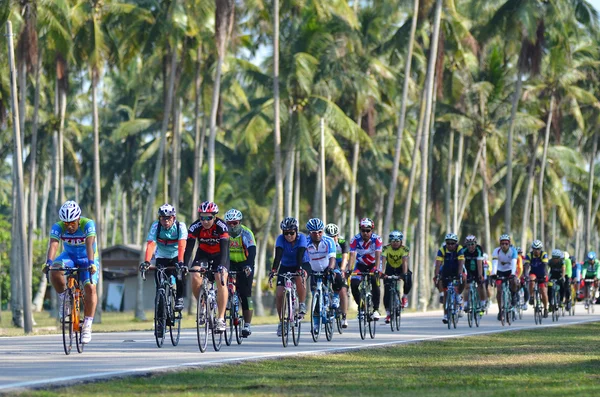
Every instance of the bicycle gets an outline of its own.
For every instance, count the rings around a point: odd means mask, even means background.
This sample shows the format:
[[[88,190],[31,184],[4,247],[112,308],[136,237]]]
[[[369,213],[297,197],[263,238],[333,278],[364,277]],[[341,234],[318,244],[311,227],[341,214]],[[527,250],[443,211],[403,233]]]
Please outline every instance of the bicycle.
[[[163,346],[167,325],[169,329],[170,338],[173,346],[177,346],[180,338],[180,334],[182,314],[181,311],[175,311],[176,283],[174,276],[167,276],[166,270],[171,269],[176,269],[178,278],[181,278],[181,269],[177,266],[153,266],[148,268],[156,271],[158,280],[155,299],[154,332],[157,347],[161,348]],[[141,274],[144,281],[146,280],[146,273],[147,269],[140,269]]]
[[[84,311],[85,306],[84,299],[84,295],[80,287],[77,275],[79,271],[89,271],[90,268],[49,268],[48,271],[62,271],[67,278],[67,287],[65,291],[65,295],[63,301],[63,316],[60,320],[62,324],[63,347],[66,355],[71,354],[73,339],[75,339],[76,347],[78,353],[82,353],[84,349],[84,345],[81,339],[83,325]],[[49,273],[45,276],[49,279]]]
[[[390,324],[392,332],[395,330],[398,331],[400,330],[401,318],[403,307],[400,300],[399,289],[399,285],[398,280],[403,279],[403,277],[395,275],[389,275],[385,278],[391,281],[389,288],[390,294],[389,298],[389,302]]]
[[[244,319],[241,312],[240,297],[236,287],[235,289],[237,272],[230,270],[228,280],[228,298],[225,319],[228,324],[229,330],[226,340],[227,346],[231,345],[233,334],[235,333],[237,345],[242,344],[243,339],[242,335],[242,331],[244,327]]]
[[[467,316],[469,327],[473,328],[472,327],[474,322],[477,328],[479,326],[481,317],[481,313],[483,310],[481,307],[481,302],[479,298],[478,289],[479,283],[474,277],[467,281],[470,283],[470,286],[468,294],[468,298],[469,310],[467,310]]]
[[[536,279],[534,283],[534,289],[533,293],[534,297],[534,318],[535,324],[542,325],[543,313],[543,308],[540,287],[539,289],[539,284],[544,282],[544,279]]]
[[[191,268],[188,272],[195,273],[199,273],[204,274],[197,302],[196,324],[198,345],[201,352],[205,353],[208,343],[208,332],[211,331],[212,342],[214,350],[218,351],[221,349],[223,338],[227,339],[227,331],[223,332],[217,331],[218,310],[217,299],[217,291],[215,288],[215,281],[209,281],[205,274],[209,272],[209,262],[201,261],[194,264],[198,269]],[[222,273],[222,270],[211,271],[213,274]],[[226,284],[221,279],[221,286]]]
[[[587,279],[586,277],[585,282],[585,292],[586,292],[584,301],[585,303],[585,310],[586,308],[588,314],[593,313],[594,313],[594,300],[596,292],[595,290],[594,281],[593,279]]]
[[[500,317],[502,326],[506,324],[511,325],[513,314],[512,297],[512,293],[509,286],[509,277],[504,277],[498,276],[497,279],[501,281],[501,286],[502,290],[501,292],[500,313]]]
[[[374,309],[372,298],[372,287],[370,281],[370,277],[378,274],[374,272],[365,273],[357,272],[353,272],[350,276],[360,276],[361,280],[359,286],[360,297],[358,310],[359,330],[360,335],[363,340],[366,338],[366,332],[368,327],[370,338],[374,339],[376,332],[376,321],[373,317]]]
[[[519,282],[518,300],[518,304],[516,308],[517,315],[519,320],[521,320],[523,316],[524,311],[523,308],[524,303],[525,305],[525,301],[524,297],[525,293],[524,291],[525,285]]]
[[[552,311],[552,321],[557,322],[560,316],[560,287],[558,283],[558,280],[553,278],[549,281],[548,286],[552,288],[552,293],[549,297],[550,300],[549,305]]]
[[[302,317],[299,312],[299,300],[296,289],[295,277],[300,276],[304,285],[303,272],[287,272],[280,274],[284,280],[284,285],[285,289],[280,321],[282,331],[281,335],[283,347],[287,347],[289,340],[289,334],[291,330],[293,345],[298,346],[300,338],[301,326],[301,321]],[[276,275],[274,274],[269,277],[269,286],[272,287],[272,278]]]
[[[330,305],[332,306],[331,310],[335,321],[337,330],[339,334],[343,334],[343,322],[341,308],[341,303],[335,308],[333,308],[333,297],[335,293],[333,290],[333,286],[334,280],[332,275],[330,273],[329,277],[330,277],[326,287],[328,293],[330,297]],[[338,301],[340,296],[338,292]],[[351,289],[347,288],[348,292]],[[350,302],[349,300],[346,302]]]
[[[569,315],[574,317],[575,313],[575,308],[577,301],[577,289],[576,285],[577,281],[572,280],[570,284],[571,293],[570,300],[570,306]]]
[[[313,291],[311,306],[311,334],[314,342],[317,342],[319,338],[321,328],[324,325],[326,337],[327,341],[332,341],[333,327],[333,310],[331,307],[331,303],[333,298],[329,290],[323,283],[323,277],[327,274],[324,272],[312,272],[312,276],[317,284],[314,293]]]
[[[448,317],[447,320],[448,329],[451,329],[452,325],[455,329],[458,322],[459,317],[458,298],[458,294],[454,286],[459,283],[458,279],[455,277],[446,277],[447,285],[447,294],[444,309],[445,307],[445,312]]]

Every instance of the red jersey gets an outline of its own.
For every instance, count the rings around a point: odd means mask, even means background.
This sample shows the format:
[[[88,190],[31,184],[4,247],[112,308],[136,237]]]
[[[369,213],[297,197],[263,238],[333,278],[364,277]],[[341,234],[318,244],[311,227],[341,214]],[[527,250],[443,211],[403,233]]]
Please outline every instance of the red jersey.
[[[220,254],[220,240],[223,239],[229,240],[228,228],[225,222],[221,218],[216,217],[212,227],[208,229],[203,228],[201,222],[198,220],[191,224],[188,230],[188,240],[193,239],[197,239],[199,243],[198,250],[210,255]],[[195,257],[199,257],[197,253]]]

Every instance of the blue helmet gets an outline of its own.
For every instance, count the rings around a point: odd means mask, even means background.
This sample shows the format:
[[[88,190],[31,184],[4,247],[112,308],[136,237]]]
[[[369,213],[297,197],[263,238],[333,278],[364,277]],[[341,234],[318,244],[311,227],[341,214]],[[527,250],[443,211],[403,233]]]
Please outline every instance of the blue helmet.
[[[319,231],[324,229],[324,223],[318,218],[312,218],[307,222],[306,227],[309,232],[314,232]]]
[[[587,255],[588,260],[592,261],[595,260],[597,256],[595,252],[594,251],[590,251]]]

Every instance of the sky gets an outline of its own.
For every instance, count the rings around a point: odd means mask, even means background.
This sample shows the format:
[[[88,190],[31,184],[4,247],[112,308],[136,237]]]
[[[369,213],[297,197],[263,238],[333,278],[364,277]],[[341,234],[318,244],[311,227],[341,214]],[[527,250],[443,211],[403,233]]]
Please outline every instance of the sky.
[[[600,0],[588,0],[588,1],[591,5],[595,7],[595,9],[599,11],[600,13]]]

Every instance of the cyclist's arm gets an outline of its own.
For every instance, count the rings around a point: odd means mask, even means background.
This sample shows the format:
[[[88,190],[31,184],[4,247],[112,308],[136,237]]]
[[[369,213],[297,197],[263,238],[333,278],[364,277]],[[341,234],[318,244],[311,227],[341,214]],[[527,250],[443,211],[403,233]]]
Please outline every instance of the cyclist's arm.
[[[434,273],[436,278],[439,278],[440,269],[442,262],[440,259],[436,259],[435,264],[435,268]]]
[[[306,247],[298,247],[296,254],[296,263],[299,268],[301,268],[304,261],[304,255],[306,251]]]
[[[278,269],[281,262],[281,260],[283,256],[283,247],[276,247],[275,250],[275,255],[272,266],[272,271],[276,272]]]
[[[356,263],[356,259],[357,255],[356,251],[352,251],[352,249],[350,252],[349,265],[354,264]]]
[[[385,272],[385,271],[387,264],[387,258],[384,254],[382,257],[382,272],[386,273]]]
[[[256,245],[252,245],[247,248],[248,256],[247,254],[246,265],[254,269],[255,264],[256,252]]]
[[[477,259],[477,264],[478,274],[481,276],[479,277],[483,277],[483,264],[481,259]]]
[[[492,261],[492,269],[490,275],[496,275],[497,273],[498,263],[498,259],[496,258],[495,257]]]
[[[225,234],[225,237],[221,237],[220,242],[220,247],[221,261],[220,265],[222,266],[225,264],[226,266],[229,262],[229,238],[227,234]]]
[[[181,222],[179,224],[178,249],[178,262],[183,262],[184,260],[185,252],[187,244],[187,240],[188,232],[185,223]]]
[[[342,253],[342,261],[340,267],[341,271],[346,271],[348,266],[349,260],[349,254],[347,253]]]
[[[53,262],[56,257],[56,255],[59,245],[59,240],[50,237],[49,242],[47,254],[47,262],[52,261]]]
[[[190,260],[192,256],[196,243],[196,238],[189,235],[188,236],[184,253],[184,263],[189,265]]]
[[[381,251],[379,250],[377,251],[375,251],[375,257],[374,270],[382,270],[380,269],[381,265]]]
[[[586,265],[582,265],[581,278],[581,279],[585,279],[587,272],[587,267]]]
[[[97,236],[94,235],[86,237],[85,241],[86,247],[86,252],[88,259],[88,265],[91,266],[95,266],[94,263],[95,263],[94,258],[95,253],[94,250],[94,244],[96,237]],[[89,272],[93,275],[96,271],[95,268],[94,268]]]
[[[403,274],[407,274],[408,272],[408,256],[404,256],[402,259],[402,270]]]
[[[155,251],[157,245],[155,241],[151,240],[149,240],[148,242],[147,240],[147,245],[145,255],[145,261],[148,262],[150,261]]]
[[[517,265],[517,259],[515,258],[514,257],[511,261],[511,275],[516,275]]]

